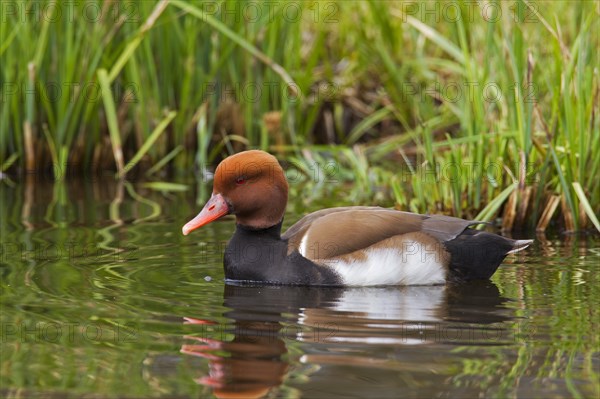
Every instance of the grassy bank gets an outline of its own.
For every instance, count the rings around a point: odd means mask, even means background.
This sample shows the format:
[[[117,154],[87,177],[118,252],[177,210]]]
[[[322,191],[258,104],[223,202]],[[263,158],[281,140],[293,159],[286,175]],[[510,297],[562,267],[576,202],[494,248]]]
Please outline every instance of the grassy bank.
[[[151,179],[164,173],[181,174],[213,164],[221,157],[244,148],[263,148],[292,161],[309,179],[313,170],[335,163],[336,181],[349,180],[366,192],[389,192],[400,208],[421,212],[438,212],[490,220],[501,215],[505,229],[538,227],[541,231],[553,222],[570,231],[592,228],[600,211],[600,160],[599,83],[600,13],[597,2],[542,1],[438,2],[281,2],[268,5],[251,2],[189,2],[175,1],[3,2],[0,30],[0,80],[3,98],[0,107],[0,164],[3,172],[16,175],[27,170],[53,169],[59,179],[70,164],[83,173],[112,170],[122,177],[135,172]]]

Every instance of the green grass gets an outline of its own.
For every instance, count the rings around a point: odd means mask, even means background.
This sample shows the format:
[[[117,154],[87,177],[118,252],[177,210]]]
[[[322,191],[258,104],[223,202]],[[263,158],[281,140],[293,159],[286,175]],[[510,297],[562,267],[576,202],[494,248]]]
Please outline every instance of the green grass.
[[[570,231],[593,227],[600,212],[600,128],[599,116],[600,12],[596,2],[540,1],[489,2],[500,14],[489,14],[491,7],[463,2],[299,2],[301,18],[280,2],[267,12],[252,15],[252,2],[225,1],[208,3],[175,1],[113,2],[12,1],[17,13],[5,11],[0,29],[0,83],[3,91],[0,107],[0,170],[11,173],[52,167],[60,172],[72,164],[84,173],[110,169],[122,177],[138,168],[152,175],[163,169],[179,175],[215,162],[220,156],[246,148],[261,148],[307,164],[315,156],[339,163],[340,179],[355,182],[364,193],[387,192],[400,208],[421,212],[439,212],[488,220],[502,215],[505,229],[537,226],[551,196],[560,196],[562,204],[551,218]],[[101,11],[98,20],[90,20],[90,3]],[[455,17],[459,5],[463,18]],[[438,6],[438,13],[424,13]],[[33,6],[37,13],[24,13]]]

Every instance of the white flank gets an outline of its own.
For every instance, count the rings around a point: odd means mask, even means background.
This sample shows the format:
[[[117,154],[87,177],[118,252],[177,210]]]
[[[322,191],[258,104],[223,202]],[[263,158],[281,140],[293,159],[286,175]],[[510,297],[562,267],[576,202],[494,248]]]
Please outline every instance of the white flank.
[[[427,250],[422,251],[423,245],[418,242],[407,241],[403,248],[415,248],[420,250],[404,251],[400,248],[378,248],[366,250],[366,260],[356,260],[348,262],[337,258],[325,263],[341,276],[344,284],[350,286],[408,285],[424,285],[443,284],[446,280],[446,269],[437,255]]]
[[[308,234],[308,232],[306,232],[303,237],[300,244],[299,248],[299,252],[302,256],[307,257],[306,250]]]

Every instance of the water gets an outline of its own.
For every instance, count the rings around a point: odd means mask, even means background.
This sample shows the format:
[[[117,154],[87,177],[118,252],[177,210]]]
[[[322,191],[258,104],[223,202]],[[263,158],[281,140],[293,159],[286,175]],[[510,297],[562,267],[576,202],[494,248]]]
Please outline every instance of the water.
[[[539,236],[530,250],[507,259],[491,281],[452,286],[332,289],[321,288],[224,286],[221,252],[234,227],[232,219],[216,222],[183,238],[179,228],[200,209],[192,192],[156,192],[138,185],[97,183],[13,185],[0,184],[1,250],[1,329],[0,396],[12,398],[151,398],[245,397],[303,397],[307,398],[398,397],[528,397],[598,397],[600,368],[598,325],[600,313],[599,276],[600,240],[595,236]],[[313,202],[307,207],[295,187],[286,225],[326,204]],[[346,205],[352,200],[341,194],[342,202],[328,205]]]

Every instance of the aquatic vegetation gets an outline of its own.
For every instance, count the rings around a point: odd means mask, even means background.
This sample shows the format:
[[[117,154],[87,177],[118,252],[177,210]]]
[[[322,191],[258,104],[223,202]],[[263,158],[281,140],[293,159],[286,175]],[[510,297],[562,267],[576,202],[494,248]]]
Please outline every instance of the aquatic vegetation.
[[[417,212],[438,212],[490,221],[501,216],[503,229],[537,228],[544,231],[551,223],[568,230],[600,229],[597,216],[600,212],[600,131],[599,110],[600,20],[595,2],[581,2],[577,8],[565,1],[457,2],[314,2],[274,3],[268,10],[248,1],[192,2],[165,1],[4,2],[0,32],[0,173],[24,176],[32,170],[51,170],[57,181],[69,174],[109,172],[119,177],[181,175],[194,170],[204,174],[224,155],[246,148],[263,148],[307,168],[320,168],[310,163],[315,159],[336,163],[336,184],[354,183],[355,199],[378,197],[377,201]]]

